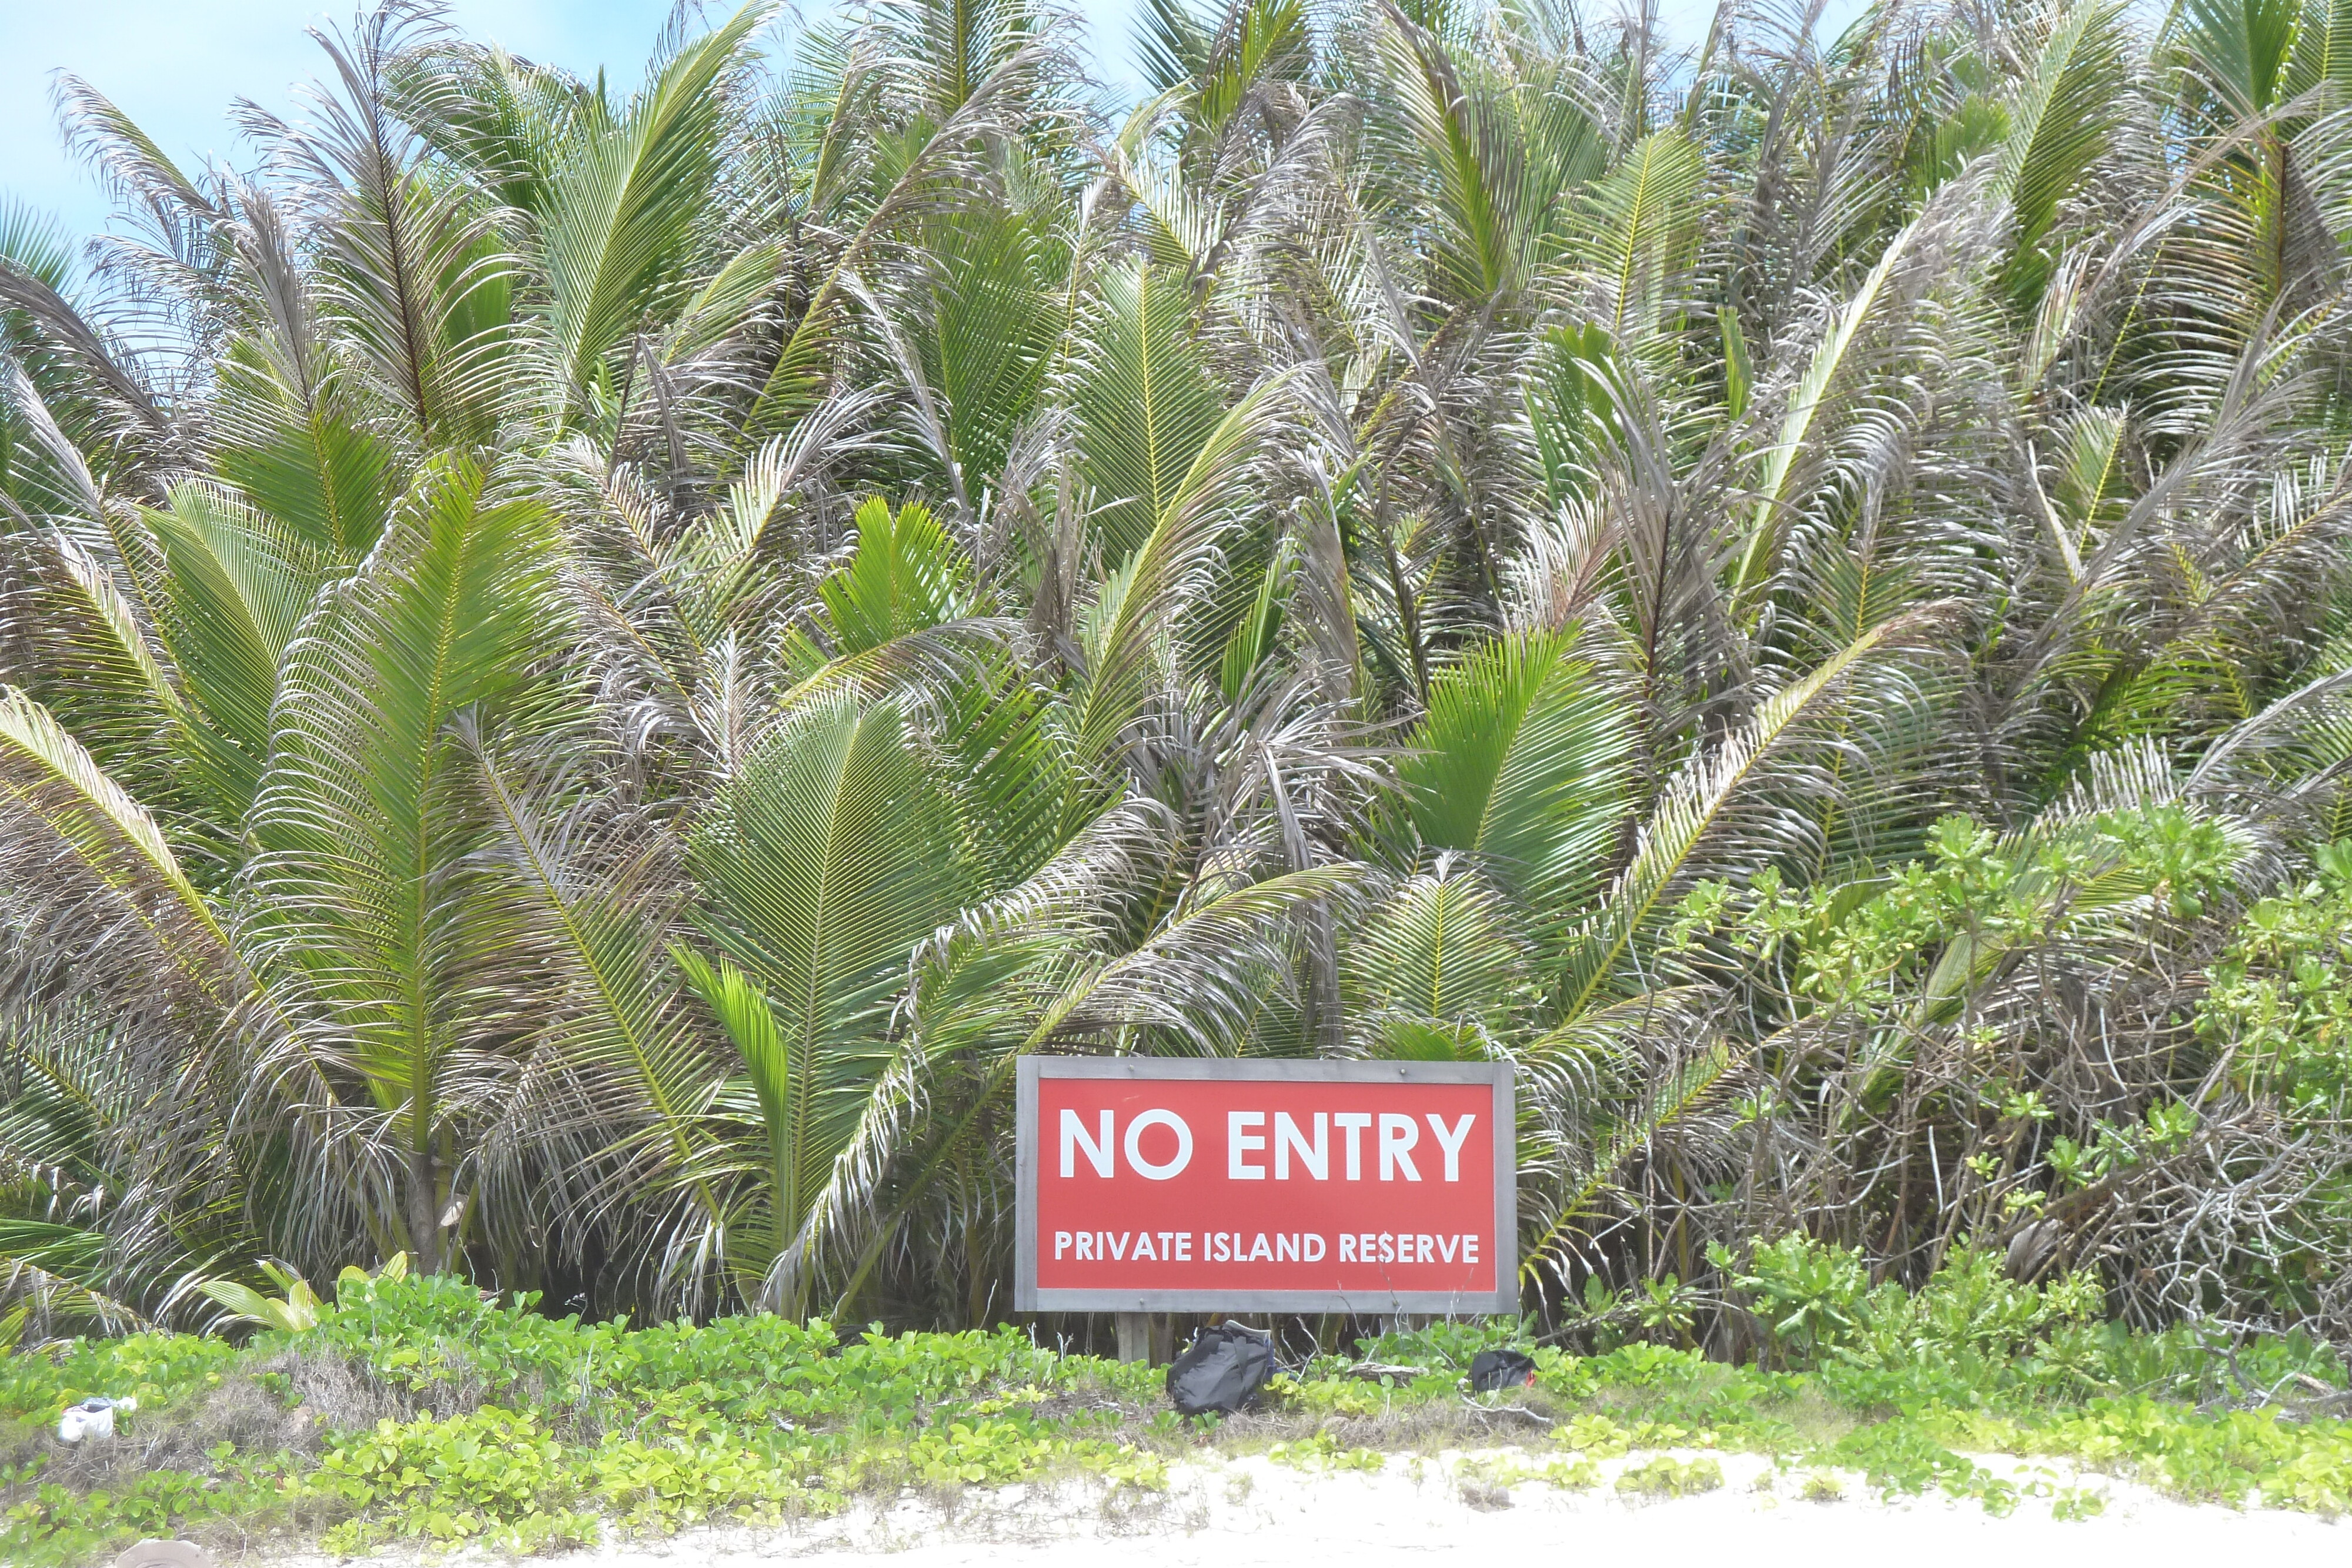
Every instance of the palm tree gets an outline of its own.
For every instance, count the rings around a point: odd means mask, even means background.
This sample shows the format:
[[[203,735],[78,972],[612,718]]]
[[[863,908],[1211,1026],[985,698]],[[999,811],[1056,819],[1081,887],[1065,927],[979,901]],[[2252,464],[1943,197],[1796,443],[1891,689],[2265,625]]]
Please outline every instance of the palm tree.
[[[1562,1328],[1619,1284],[1708,1273],[1707,1248],[1803,1226],[1915,1275],[1965,1239],[2107,1267],[2131,1310],[2279,1312],[2279,1243],[2214,1239],[2196,1267],[2148,1264],[2165,1226],[2227,1202],[2276,1218],[2339,1303],[2352,1282],[2317,1169],[2346,1145],[2182,1030],[2242,915],[2345,828],[2347,744],[2341,60],[2352,25],[2325,0],[2192,5],[2152,34],[2108,0],[1972,6],[1885,0],[1834,39],[1803,16],[1726,7],[1696,50],[1549,5],[1154,1],[1139,37],[1150,100],[1121,113],[1095,89],[1045,0],[887,5],[793,36],[765,3],[666,31],[634,93],[460,38],[424,0],[388,0],[321,42],[327,79],[292,120],[244,111],[255,166],[180,169],[91,86],[67,84],[68,126],[123,214],[80,253],[15,214],[0,227],[0,1255],[58,1317],[204,1319],[206,1280],[413,1260],[604,1310],[850,1312],[976,1323],[1005,1312],[1013,1062],[1034,1051],[1503,1058],[1520,1069],[1528,1301]],[[2177,1100],[2206,1131],[2126,1179],[2070,1186],[2068,1155]]]

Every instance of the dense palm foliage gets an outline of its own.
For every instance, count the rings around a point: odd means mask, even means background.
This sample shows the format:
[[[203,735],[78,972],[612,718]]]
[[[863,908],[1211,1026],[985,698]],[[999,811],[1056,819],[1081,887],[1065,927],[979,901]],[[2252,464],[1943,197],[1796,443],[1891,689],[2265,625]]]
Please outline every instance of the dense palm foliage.
[[[391,1257],[612,1310],[853,1312],[955,1323],[1004,1308],[1012,1063],[1031,1051],[1507,1057],[1518,1064],[1528,1303],[1564,1324],[1626,1286],[1719,1284],[1749,1241],[1804,1229],[1915,1279],[1959,1244],[2002,1247],[2018,1274],[2093,1268],[2124,1313],[2352,1324],[2347,964],[2352,617],[2346,570],[2352,4],[2187,0],[2158,26],[2115,2],[1880,5],[1832,42],[1803,15],[1728,5],[1696,51],[1562,5],[1152,0],[1139,43],[1151,100],[1114,114],[1072,54],[1070,20],[1034,0],[884,0],[836,28],[782,38],[766,5],[677,20],[634,91],[576,79],[446,33],[422,0],[391,0],[322,42],[325,82],[291,122],[245,107],[251,168],[177,168],[92,86],[66,84],[70,134],[121,200],[118,229],[78,253],[21,219],[0,230],[0,1145],[11,1284],[58,1313],[202,1315],[196,1280]]]

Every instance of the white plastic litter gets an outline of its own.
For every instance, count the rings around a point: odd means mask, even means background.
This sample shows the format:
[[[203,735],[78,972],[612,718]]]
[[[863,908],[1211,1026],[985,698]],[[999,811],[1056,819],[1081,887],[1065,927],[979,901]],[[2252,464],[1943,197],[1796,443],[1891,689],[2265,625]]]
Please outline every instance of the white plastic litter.
[[[110,1438],[114,1435],[116,1413],[134,1411],[138,1406],[134,1396],[117,1400],[95,1396],[67,1409],[60,1416],[58,1430],[58,1440],[71,1445],[88,1440]]]

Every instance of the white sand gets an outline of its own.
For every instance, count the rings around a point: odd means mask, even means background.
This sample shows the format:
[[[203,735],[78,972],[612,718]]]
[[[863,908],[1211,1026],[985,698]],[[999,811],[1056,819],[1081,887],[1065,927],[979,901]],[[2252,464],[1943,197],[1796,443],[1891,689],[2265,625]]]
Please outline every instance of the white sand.
[[[1290,1568],[1328,1563],[1370,1568],[1409,1564],[1555,1568],[1598,1560],[1643,1568],[1738,1563],[2021,1568],[2186,1564],[2215,1568],[2352,1565],[2352,1526],[2285,1511],[2188,1506],[2136,1485],[2042,1461],[1980,1458],[2028,1493],[2006,1518],[1937,1496],[1883,1504],[1852,1474],[1836,1501],[1806,1500],[1799,1492],[1805,1474],[1779,1474],[1757,1456],[1717,1455],[1727,1482],[1722,1490],[1685,1499],[1638,1503],[1619,1495],[1611,1483],[1626,1460],[1601,1462],[1601,1486],[1579,1493],[1530,1482],[1468,1501],[1456,1477],[1461,1455],[1389,1459],[1381,1472],[1304,1472],[1258,1458],[1177,1466],[1166,1494],[1108,1493],[1093,1483],[967,1490],[951,1508],[917,1500],[781,1530],[706,1529],[662,1541],[617,1542],[553,1560],[565,1568]],[[2053,1520],[2051,1502],[2064,1488],[2101,1495],[2105,1509],[2094,1519]]]

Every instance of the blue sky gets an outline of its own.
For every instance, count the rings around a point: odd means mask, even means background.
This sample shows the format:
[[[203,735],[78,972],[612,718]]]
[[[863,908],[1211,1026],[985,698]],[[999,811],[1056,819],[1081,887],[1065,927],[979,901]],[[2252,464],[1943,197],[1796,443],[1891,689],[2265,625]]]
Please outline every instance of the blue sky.
[[[241,96],[281,111],[289,105],[289,86],[320,74],[325,59],[303,30],[352,14],[349,5],[321,5],[318,0],[0,0],[0,192],[83,233],[101,225],[107,209],[91,181],[64,151],[54,111],[52,86],[58,70],[80,76],[106,93],[172,155],[200,166],[211,152],[243,160],[226,116],[232,99]],[[641,57],[667,11],[667,0],[458,0],[455,19],[469,30],[498,38],[518,51],[573,66]]]
[[[290,86],[319,75],[325,62],[304,29],[350,19],[351,0],[323,6],[315,0],[0,0],[0,201],[13,199],[57,219],[77,235],[103,226],[107,206],[85,172],[67,157],[56,125],[51,87],[59,70],[79,75],[109,96],[171,154],[200,167],[212,153],[245,162],[226,117],[231,100],[243,96],[279,112],[289,108]],[[451,20],[470,36],[495,40],[518,54],[587,74],[607,65],[617,81],[635,83],[671,0],[451,0]],[[1131,0],[1080,0],[1092,34],[1097,75],[1112,85],[1131,85]],[[1664,0],[1662,10],[1696,15],[1704,0]]]
[[[289,88],[321,74],[325,58],[304,30],[350,21],[352,0],[0,0],[0,200],[13,199],[59,220],[78,235],[103,226],[108,207],[88,175],[64,151],[54,111],[52,85],[59,70],[80,76],[109,96],[171,154],[200,167],[215,152],[244,162],[226,112],[239,96],[282,112],[290,103]],[[450,20],[469,36],[496,41],[517,53],[588,75],[606,65],[617,81],[635,84],[672,0],[451,0]],[[1130,0],[1087,5],[1097,54],[1120,79],[1128,76]]]

